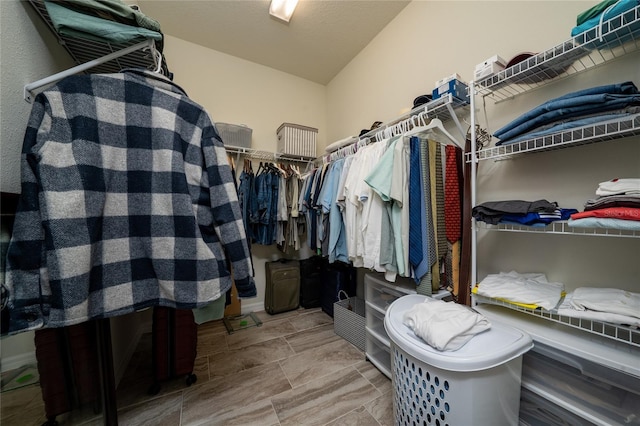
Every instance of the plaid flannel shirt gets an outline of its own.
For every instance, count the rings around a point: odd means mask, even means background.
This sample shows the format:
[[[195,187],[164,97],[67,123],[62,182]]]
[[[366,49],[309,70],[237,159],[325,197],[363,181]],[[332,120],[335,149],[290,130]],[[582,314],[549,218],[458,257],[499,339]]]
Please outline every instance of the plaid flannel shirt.
[[[250,255],[231,171],[222,142],[209,116],[203,108],[189,99],[183,90],[163,76],[148,71],[129,69],[120,73],[73,76],[66,78],[36,97],[29,120],[22,151],[22,190],[7,258],[6,286],[9,292],[10,334],[30,329],[65,326],[93,319],[115,316],[156,305],[180,308],[202,307],[223,295],[231,287],[230,262],[240,297],[254,297],[256,293]]]

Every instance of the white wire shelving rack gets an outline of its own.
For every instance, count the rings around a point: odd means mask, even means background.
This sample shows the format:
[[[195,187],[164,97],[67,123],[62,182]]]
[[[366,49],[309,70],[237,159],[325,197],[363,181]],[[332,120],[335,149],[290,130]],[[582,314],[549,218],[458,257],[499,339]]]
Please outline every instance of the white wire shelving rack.
[[[589,144],[609,141],[627,137],[640,135],[640,114],[634,114],[627,117],[613,120],[600,122],[530,139],[510,144],[488,147],[476,152],[476,160],[501,160],[522,154],[555,150]],[[466,153],[466,161],[470,162],[472,158],[472,153]]]
[[[474,112],[476,107],[474,94],[499,103],[612,61],[629,54],[637,55],[640,50],[640,5],[630,10],[603,22],[601,26],[589,30],[493,75],[470,84],[471,102],[471,113],[472,152],[465,155],[465,161],[471,163],[472,195],[472,205],[475,205],[476,184],[475,179],[476,165],[483,160],[506,160],[520,155],[569,148],[589,144],[612,141],[640,134],[640,113],[625,117],[573,128],[511,144],[487,147],[477,151],[475,130],[476,118]],[[640,329],[606,322],[560,315],[555,311],[528,308],[499,299],[485,297],[473,294],[473,304],[495,305],[569,327],[578,329],[638,348],[640,344]],[[477,230],[627,238],[640,238],[640,231],[605,228],[585,228],[569,226],[567,221],[554,222],[544,227],[535,227],[513,224],[491,225],[473,220],[472,228],[472,282],[477,282]]]
[[[35,90],[45,85],[59,80],[65,76],[81,72],[94,73],[116,73],[126,68],[133,68],[156,69],[158,65],[158,59],[155,44],[151,39],[140,43],[135,41],[119,44],[87,40],[65,36],[57,32],[50,18],[43,0],[27,0],[51,31],[58,41],[67,51],[73,60],[78,66],[68,70],[30,84],[26,85],[24,97],[28,102],[32,101]]]
[[[243,156],[252,159],[273,162],[278,162],[283,161],[287,162],[310,163],[314,161],[315,157],[309,157],[295,156],[268,151],[259,150],[250,148],[225,145],[225,150],[231,154],[237,154],[238,157]]]
[[[592,228],[569,226],[567,221],[558,221],[550,223],[546,226],[542,227],[511,224],[500,224],[494,225],[481,222],[477,222],[477,229],[494,231],[555,234],[588,236],[627,238],[640,238],[640,231],[609,228]]]
[[[378,133],[421,114],[430,119],[437,118],[444,122],[453,120],[458,130],[464,139],[466,133],[455,111],[461,108],[468,107],[468,103],[453,96],[449,92],[443,96],[437,99],[430,101],[411,110],[397,117],[393,120],[382,124],[377,128],[370,131],[362,135],[361,138],[373,137]]]
[[[547,84],[590,69],[608,62],[612,60],[640,50],[640,5],[636,7],[605,21],[601,25],[577,35],[558,45],[546,50],[495,74],[475,82],[476,90],[479,95],[491,98],[496,102],[507,100]]]
[[[473,296],[478,303],[486,303],[501,306],[513,310],[542,318],[571,327],[576,328],[630,345],[640,347],[640,329],[623,325],[616,324],[605,322],[561,315],[556,312],[546,310],[541,308],[535,309],[528,308],[502,300],[474,294]]]

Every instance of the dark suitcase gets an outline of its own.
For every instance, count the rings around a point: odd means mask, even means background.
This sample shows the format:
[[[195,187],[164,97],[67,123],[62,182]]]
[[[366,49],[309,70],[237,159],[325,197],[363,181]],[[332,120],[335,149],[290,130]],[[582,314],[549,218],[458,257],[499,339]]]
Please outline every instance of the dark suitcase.
[[[265,311],[270,314],[274,314],[293,310],[298,308],[300,303],[300,268],[298,260],[287,260],[283,259],[277,261],[265,263],[266,275],[265,306]]]
[[[57,425],[55,418],[60,415],[90,404],[96,414],[100,412],[102,403],[97,342],[94,322],[87,322],[66,327],[35,330],[34,336],[35,349],[42,397],[44,402],[45,413],[48,420],[44,425]]]
[[[196,382],[197,377],[193,372],[197,349],[197,327],[192,310],[188,309],[176,309],[156,306],[153,310],[152,337],[152,361],[154,381],[149,390],[149,394],[156,395],[160,389],[160,382],[185,375],[187,387]]]
[[[333,317],[334,303],[340,300],[339,293],[342,290],[346,292],[349,297],[356,296],[357,278],[357,271],[352,265],[339,262],[335,262],[326,265],[323,269],[322,280],[321,309],[326,313]]]
[[[300,305],[305,308],[312,308],[321,306],[322,282],[322,274],[324,266],[328,264],[327,260],[319,256],[313,256],[307,259],[299,261],[300,265]]]

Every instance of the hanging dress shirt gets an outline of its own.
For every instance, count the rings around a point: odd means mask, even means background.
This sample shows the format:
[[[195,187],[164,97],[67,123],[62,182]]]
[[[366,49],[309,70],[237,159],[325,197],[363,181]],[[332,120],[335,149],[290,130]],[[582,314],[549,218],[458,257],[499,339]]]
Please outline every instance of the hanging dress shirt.
[[[254,297],[256,291],[240,208],[224,146],[205,110],[187,97],[183,90],[161,75],[141,70],[126,70],[121,73],[70,76],[35,97],[22,149],[22,191],[8,253],[6,283],[9,291],[10,333],[47,326],[60,327],[98,318],[110,317],[157,305],[178,308],[194,308],[204,306],[221,297],[231,286],[231,274],[227,266],[227,258],[233,267],[235,283],[240,297]]]

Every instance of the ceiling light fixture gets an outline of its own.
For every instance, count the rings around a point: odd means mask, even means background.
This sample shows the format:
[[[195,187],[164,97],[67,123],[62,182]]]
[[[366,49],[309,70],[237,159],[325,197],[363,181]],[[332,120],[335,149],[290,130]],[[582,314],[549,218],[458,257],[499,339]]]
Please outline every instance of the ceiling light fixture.
[[[298,3],[298,0],[271,0],[269,11],[269,14],[275,18],[284,22],[289,23],[292,15]]]

